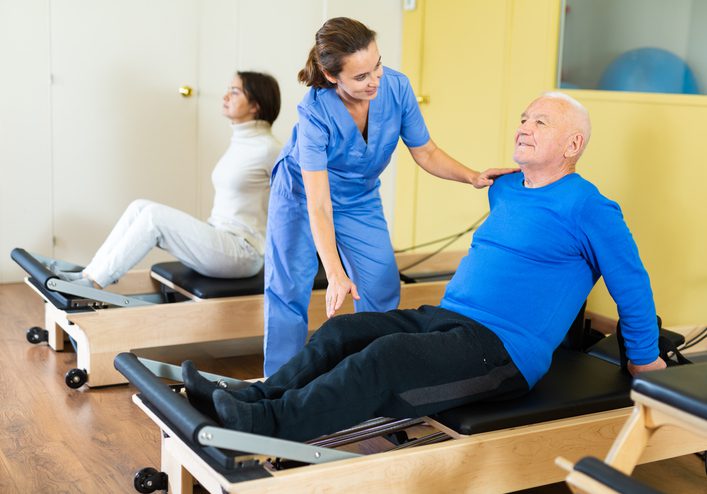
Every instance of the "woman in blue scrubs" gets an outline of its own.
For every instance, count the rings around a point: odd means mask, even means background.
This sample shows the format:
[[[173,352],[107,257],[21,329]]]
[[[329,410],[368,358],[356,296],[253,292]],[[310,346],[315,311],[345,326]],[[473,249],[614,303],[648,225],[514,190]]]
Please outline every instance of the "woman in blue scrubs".
[[[441,178],[472,184],[476,188],[487,187],[497,176],[515,169],[491,169],[481,173],[471,170],[450,157],[431,140],[408,79],[403,74],[382,66],[374,32],[359,22],[349,18],[335,18],[327,21],[317,33],[305,67],[298,75],[299,80],[311,88],[298,106],[299,119],[273,170],[265,253],[265,376],[271,375],[304,345],[308,326],[307,312],[314,278],[318,269],[317,251],[327,275],[326,309],[328,318],[336,313],[350,292],[356,311],[385,311],[397,308],[400,294],[399,276],[379,194],[379,176],[388,164],[400,137],[409,149],[416,163],[428,172]]]

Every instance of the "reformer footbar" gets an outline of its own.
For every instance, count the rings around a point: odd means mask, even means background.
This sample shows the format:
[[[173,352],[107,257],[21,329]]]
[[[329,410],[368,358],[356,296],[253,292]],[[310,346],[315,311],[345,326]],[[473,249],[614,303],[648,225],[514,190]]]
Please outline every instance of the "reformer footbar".
[[[293,460],[311,463],[321,463],[360,456],[356,454],[306,445],[300,443],[250,434],[221,428],[194,408],[159,379],[143,365],[138,365],[138,358],[132,353],[121,353],[116,357],[115,364],[117,369],[127,377],[156,408],[162,412],[181,434],[202,445],[228,449],[232,451],[244,451],[249,454],[279,456]],[[238,380],[229,380],[234,383]]]
[[[66,262],[28,253],[25,249],[16,248],[11,251],[11,256],[28,274],[31,283],[46,296],[58,302],[61,307],[66,310],[88,310],[104,308],[108,306],[129,307],[156,304],[154,296],[143,295],[139,296],[133,296],[123,295],[63,280],[55,273],[47,268],[46,262],[56,262],[58,267]],[[79,267],[75,264],[65,263],[70,266]]]

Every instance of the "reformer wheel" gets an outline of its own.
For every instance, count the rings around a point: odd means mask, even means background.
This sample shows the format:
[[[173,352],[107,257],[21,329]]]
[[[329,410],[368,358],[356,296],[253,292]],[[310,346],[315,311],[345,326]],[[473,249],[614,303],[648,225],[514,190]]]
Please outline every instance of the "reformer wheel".
[[[26,333],[26,338],[28,342],[34,344],[38,344],[42,342],[48,342],[48,331],[40,327],[35,326],[28,329]]]
[[[73,389],[78,389],[87,382],[87,375],[86,371],[78,368],[73,368],[68,371],[65,376],[65,382],[67,386]]]
[[[157,471],[155,468],[150,467],[146,467],[136,472],[134,479],[134,487],[137,492],[149,494],[157,490],[166,490],[168,487],[168,477],[166,473]]]

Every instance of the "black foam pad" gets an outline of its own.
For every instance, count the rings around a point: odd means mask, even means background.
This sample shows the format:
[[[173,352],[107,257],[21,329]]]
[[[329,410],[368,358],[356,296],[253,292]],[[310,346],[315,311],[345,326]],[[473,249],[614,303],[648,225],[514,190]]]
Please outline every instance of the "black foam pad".
[[[707,420],[707,362],[694,364],[675,366],[662,370],[642,373],[635,378],[632,388],[637,392],[690,414]]]
[[[202,275],[178,262],[166,262],[153,265],[151,271],[176,286],[201,299],[263,294],[264,290],[264,274],[262,270],[253,277],[245,278],[215,278]],[[327,285],[326,275],[320,262],[318,272],[314,280],[313,289],[324,289]]]
[[[531,391],[522,397],[503,401],[474,403],[452,409],[433,416],[437,421],[461,434],[467,435],[576,416],[632,406],[630,396],[631,378],[621,372],[618,366],[580,352],[559,348],[554,354],[552,364],[548,372]]]
[[[128,381],[139,389],[146,398],[164,414],[178,430],[198,443],[197,435],[199,430],[205,426],[218,426],[215,422],[202,414],[195,408],[190,405],[187,400],[179,396],[168,386],[145,367],[133,353],[124,352],[117,355],[114,360],[114,365],[117,370],[126,377]]]
[[[574,465],[574,470],[584,474],[619,493],[644,494],[661,494],[660,492],[642,484],[594,457],[584,457]]]
[[[37,259],[25,250],[21,248],[14,248],[11,253],[11,258],[28,273],[28,280],[42,295],[45,299],[59,310],[70,311],[80,311],[93,310],[84,306],[80,307],[74,307],[74,301],[80,298],[70,294],[67,294],[48,288],[47,283],[49,280],[58,278],[56,274],[51,271]]]
[[[46,282],[50,279],[57,278],[57,275],[51,271],[43,264],[33,256],[25,250],[21,248],[14,248],[11,253],[11,258],[21,267],[34,279],[41,285],[46,286]]]

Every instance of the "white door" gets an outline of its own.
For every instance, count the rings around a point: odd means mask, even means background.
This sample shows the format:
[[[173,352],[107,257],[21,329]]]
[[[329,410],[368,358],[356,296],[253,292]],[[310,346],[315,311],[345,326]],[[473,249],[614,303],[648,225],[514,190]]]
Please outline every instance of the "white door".
[[[87,263],[126,206],[135,198],[145,198],[165,203],[192,214],[196,213],[197,149],[197,97],[198,7],[195,0],[120,0],[84,0],[51,1],[51,34],[53,189],[54,253],[56,257]],[[180,86],[191,86],[195,92],[190,98],[179,94]]]

